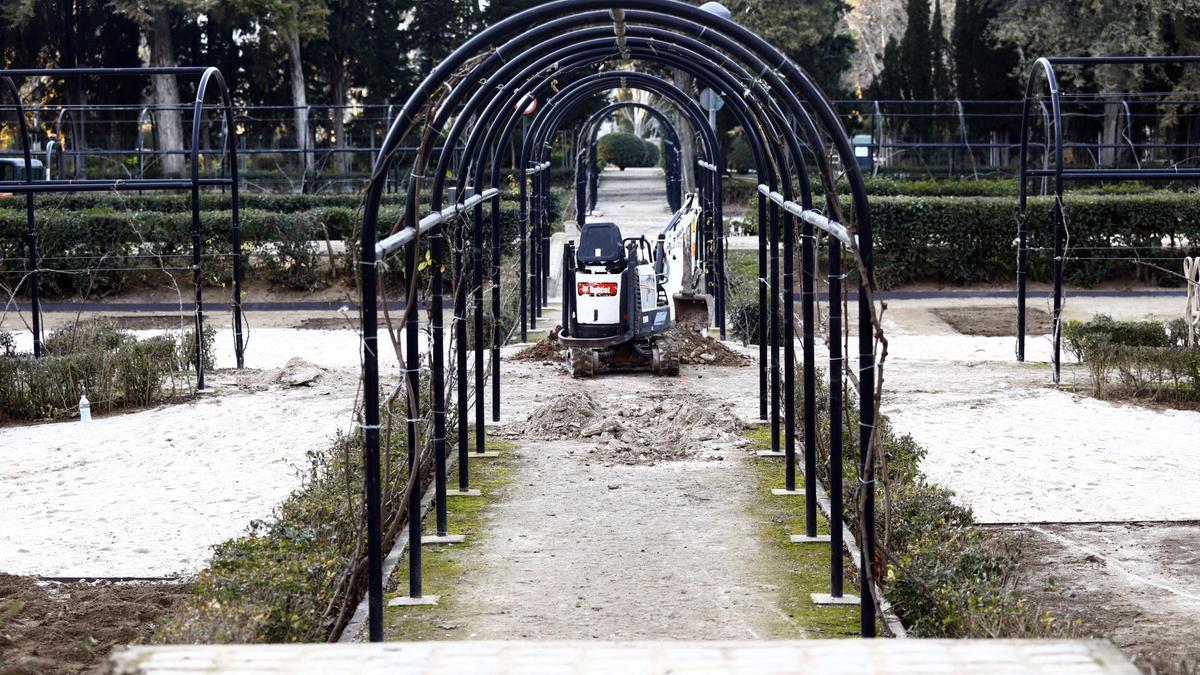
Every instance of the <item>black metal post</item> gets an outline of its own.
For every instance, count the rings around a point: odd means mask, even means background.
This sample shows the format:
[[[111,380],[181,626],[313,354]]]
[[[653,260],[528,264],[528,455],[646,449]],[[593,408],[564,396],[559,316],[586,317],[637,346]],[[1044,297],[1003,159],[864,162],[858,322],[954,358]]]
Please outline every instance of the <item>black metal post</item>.
[[[500,422],[500,348],[503,338],[501,322],[502,316],[500,295],[501,271],[501,234],[500,197],[498,193],[491,201],[491,256],[489,262],[491,270],[491,296],[493,329],[491,350],[492,394],[491,409],[493,422]]]
[[[422,598],[422,559],[421,528],[422,488],[419,434],[421,420],[420,403],[420,366],[421,360],[418,329],[419,255],[418,238],[405,245],[405,263],[407,307],[404,330],[405,335],[406,425],[407,457],[409,473],[408,528],[409,596],[413,598]]]
[[[436,510],[436,527],[438,537],[447,535],[448,521],[446,502],[447,474],[445,427],[445,388],[444,375],[445,371],[443,314],[444,310],[443,301],[445,242],[444,227],[438,227],[431,236],[431,295],[429,312],[432,336],[431,399],[432,397],[433,438],[435,469],[434,477]],[[455,200],[456,196],[452,191],[450,199]],[[413,517],[420,518],[419,512]]]
[[[784,352],[783,387],[785,470],[785,490],[796,491],[795,395],[794,386],[795,364],[795,347],[794,304],[792,299],[794,283],[794,260],[793,249],[795,241],[794,216],[786,210],[783,215],[783,245],[784,251],[783,284],[784,314],[783,318]]]
[[[770,389],[771,451],[780,452],[780,358],[779,349],[780,335],[779,316],[780,312],[779,259],[779,206],[772,201],[768,204],[770,236],[769,304],[770,376]],[[774,191],[773,179],[770,188]]]
[[[843,452],[843,373],[842,330],[843,315],[842,306],[842,278],[841,245],[836,238],[829,236],[828,284],[829,318],[829,344],[830,472],[830,506],[831,596],[839,599],[843,594],[843,488],[842,456]]]
[[[758,277],[757,281],[758,291],[758,359],[759,381],[759,416],[761,420],[768,420],[768,364],[767,325],[766,309],[768,300],[767,293],[767,232],[769,227],[766,196],[760,193],[758,197],[758,212],[757,217],[758,233]]]
[[[817,513],[816,492],[817,480],[816,435],[817,419],[815,350],[815,287],[814,283],[816,272],[814,226],[806,221],[802,221],[802,279],[801,283],[802,299],[804,416],[804,436],[805,522],[806,536],[813,538],[817,536]]]

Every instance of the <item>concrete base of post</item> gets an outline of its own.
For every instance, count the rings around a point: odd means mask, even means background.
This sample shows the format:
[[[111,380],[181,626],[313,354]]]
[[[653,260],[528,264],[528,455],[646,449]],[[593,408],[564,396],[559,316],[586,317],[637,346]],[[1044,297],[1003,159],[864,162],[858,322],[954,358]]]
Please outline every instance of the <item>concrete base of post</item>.
[[[820,535],[812,536],[792,534],[788,536],[791,543],[807,544],[818,543],[828,543],[832,540],[829,535]]]
[[[771,458],[775,458],[777,457],[781,458],[785,456],[785,452],[777,451],[761,450],[756,452],[757,457]]]
[[[477,489],[469,489],[465,490],[455,489],[447,489],[447,497],[481,497],[481,492]]]
[[[465,540],[465,535],[448,534],[446,535],[442,535],[422,536],[422,544],[447,544],[460,543]]]
[[[860,604],[860,599],[857,595],[844,594],[840,597],[834,597],[830,594],[822,593],[813,593],[810,596],[813,603],[819,605],[854,605],[856,606]]]
[[[387,602],[387,606],[391,607],[408,606],[418,606],[437,605],[440,596],[436,595],[425,595],[415,598],[406,596],[404,597],[396,597],[391,599]]]
[[[481,453],[477,452],[473,452],[469,453],[469,459],[477,459],[496,458],[500,456],[500,453],[493,451],[486,451]]]
[[[807,493],[802,489],[798,490],[776,489],[772,489],[771,492],[772,495],[782,495],[803,496]]]

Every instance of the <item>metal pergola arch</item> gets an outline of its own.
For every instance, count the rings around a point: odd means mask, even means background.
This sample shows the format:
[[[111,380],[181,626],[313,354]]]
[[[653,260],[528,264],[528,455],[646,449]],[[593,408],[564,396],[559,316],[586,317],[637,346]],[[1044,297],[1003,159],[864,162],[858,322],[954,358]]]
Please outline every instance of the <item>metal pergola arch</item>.
[[[714,131],[703,120],[703,114],[698,105],[672,84],[658,77],[634,71],[604,71],[586,77],[566,87],[549,100],[540,110],[531,127],[530,139],[523,147],[519,164],[521,177],[519,185],[524,186],[524,169],[529,166],[527,151],[536,151],[535,163],[543,162],[549,149],[544,139],[554,137],[563,118],[573,105],[571,98],[581,98],[597,91],[623,87],[627,84],[665,96],[685,112],[693,125],[703,124],[696,129],[702,140],[705,152],[712,165],[721,165],[720,147]],[[536,217],[533,224],[535,235],[540,233],[542,245],[536,249],[535,268],[543,269],[541,256],[546,253],[549,237],[542,218]],[[719,190],[719,178],[713,171],[713,184],[705,186],[708,190],[701,190],[710,213],[714,190]],[[540,275],[531,275],[534,281],[534,309],[540,310],[541,297],[540,292],[544,285]],[[548,198],[548,184],[539,181],[538,202],[543,205]],[[536,313],[530,311],[532,326],[536,328]],[[702,249],[708,244],[702,236]]]
[[[38,233],[35,222],[35,194],[110,191],[189,190],[191,198],[191,265],[194,289],[194,316],[196,336],[193,355],[197,372],[197,389],[205,389],[203,341],[204,318],[202,284],[202,232],[199,195],[201,187],[229,187],[231,192],[232,286],[231,308],[233,315],[235,366],[244,368],[244,343],[241,298],[242,264],[236,145],[230,134],[223,135],[222,154],[228,159],[229,177],[200,178],[200,132],[209,86],[217,88],[224,129],[234,129],[234,112],[228,87],[219,69],[212,67],[151,67],[136,68],[0,69],[0,77],[13,100],[25,169],[24,181],[0,181],[0,191],[26,194],[26,245],[28,250],[27,271],[30,281],[32,324],[35,358],[42,354],[41,311],[38,289]],[[92,180],[54,180],[34,181],[31,172],[32,142],[19,89],[12,78],[26,77],[140,77],[163,75],[198,77],[193,112],[190,157],[190,178],[164,179]],[[57,123],[61,129],[62,115],[61,111]]]
[[[666,115],[649,104],[635,101],[617,101],[594,113],[581,125],[576,143],[576,182],[577,222],[583,222],[587,211],[594,210],[598,175],[594,170],[596,159],[596,145],[601,124],[611,113],[624,108],[631,108],[644,111],[653,118],[663,134],[664,158],[669,209],[676,212],[682,205],[680,172],[681,152],[679,135],[674,125]]]
[[[845,166],[857,221],[854,233],[802,205],[798,205],[766,187],[774,212],[782,206],[787,221],[793,214],[804,222],[842,235],[862,263],[862,290],[859,294],[861,414],[860,431],[864,463],[872,448],[874,421],[874,334],[870,294],[871,278],[870,219],[862,177],[854,163],[849,142],[826,98],[798,67],[756,35],[735,24],[687,4],[668,0],[628,0],[621,3],[603,0],[564,0],[535,7],[498,23],[473,38],[445,59],[410,97],[386,137],[374,177],[381,176],[394,159],[392,151],[441,85],[478,52],[516,34],[491,52],[498,56],[509,44],[519,49],[538,42],[552,18],[567,13],[611,8],[618,48],[624,52],[624,22],[636,20],[694,32],[726,48],[733,43],[766,67],[760,76],[800,121],[812,123],[791,89],[798,91],[811,108]],[[416,241],[422,230],[437,227],[442,220],[474,208],[479,215],[484,195],[476,195],[453,207],[417,220],[416,194],[418,181],[411,181],[405,215],[388,241],[375,245],[381,182],[375,179],[368,189],[364,219],[363,256],[364,369],[366,417],[364,425],[369,530],[371,534],[371,638],[382,638],[382,591],[379,558],[378,448],[379,432],[375,260],[402,246],[408,250],[409,279],[415,279]],[[408,330],[406,380],[410,386],[410,432],[414,431],[420,399],[414,395],[418,362],[415,330]],[[874,634],[874,608],[870,584],[863,584],[863,634]],[[822,154],[816,154],[828,192],[832,193],[832,168]],[[870,526],[863,546],[864,572],[874,564]],[[406,319],[415,329],[414,294],[409,293]],[[425,168],[425,154],[418,153],[412,175],[420,178]],[[864,523],[874,522],[869,489],[863,511]],[[823,148],[820,137],[812,133],[808,146]],[[441,195],[434,194],[430,203],[439,208]],[[496,204],[498,194],[487,195]]]
[[[1200,64],[1200,56],[1053,56],[1038,58],[1029,69],[1021,119],[1019,194],[1017,221],[1018,258],[1017,263],[1017,327],[1016,358],[1019,363],[1025,361],[1025,342],[1027,287],[1028,179],[1053,179],[1053,194],[1055,198],[1053,213],[1054,225],[1052,333],[1052,383],[1060,384],[1063,293],[1063,278],[1066,232],[1066,222],[1063,198],[1065,181],[1092,180],[1118,181],[1141,180],[1167,181],[1176,180],[1200,180],[1200,168],[1184,169],[1064,169],[1064,158],[1062,94],[1055,66]],[[1030,109],[1034,102],[1042,106],[1045,132],[1048,137],[1043,144],[1043,167],[1039,169],[1029,168]],[[1043,80],[1049,91],[1050,113],[1046,116],[1042,95],[1034,95],[1035,86]],[[1049,151],[1053,152],[1053,167],[1048,167]],[[1127,119],[1129,115],[1128,103],[1122,100]]]

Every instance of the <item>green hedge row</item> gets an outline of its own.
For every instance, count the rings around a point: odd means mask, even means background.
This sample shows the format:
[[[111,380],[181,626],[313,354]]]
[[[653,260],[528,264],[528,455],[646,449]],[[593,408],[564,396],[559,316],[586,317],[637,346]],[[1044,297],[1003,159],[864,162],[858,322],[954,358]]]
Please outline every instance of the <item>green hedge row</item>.
[[[94,413],[105,413],[124,408],[150,406],[180,395],[190,395],[192,391],[188,374],[195,345],[195,331],[175,332],[140,340],[131,333],[119,330],[109,321],[97,318],[52,331],[45,342],[45,354],[39,359],[15,351],[10,333],[0,333],[0,420],[37,420],[77,416],[80,398],[85,392]],[[205,328],[206,367],[212,368],[211,353],[215,330]]]
[[[41,285],[45,298],[83,293],[95,297],[118,292],[163,279],[162,268],[182,268],[190,264],[191,242],[191,217],[188,211],[143,211],[96,207],[81,209],[42,209],[37,212],[42,274]],[[243,251],[250,256],[249,276],[292,288],[311,290],[331,281],[328,261],[322,258],[323,248],[314,248],[312,242],[328,239],[344,242],[350,255],[342,259],[339,274],[352,273],[362,215],[358,208],[334,205],[291,211],[244,209],[240,212]],[[201,213],[205,259],[203,270],[210,283],[227,283],[231,272],[230,211],[212,209]],[[20,210],[0,209],[0,282],[13,286],[23,275],[25,255],[25,214]],[[502,200],[501,239],[507,250],[518,234],[518,203]],[[380,238],[386,236],[392,223],[402,216],[402,206],[393,203],[380,210]],[[550,203],[551,219],[559,220],[559,201],[552,197]],[[174,269],[175,274],[184,275],[186,270]]]
[[[1016,200],[994,197],[873,197],[871,201],[875,237],[876,271],[879,283],[885,287],[920,280],[948,281],[958,283],[1013,283],[1016,271]],[[1176,257],[1196,253],[1200,235],[1200,195],[1163,192],[1133,195],[1075,195],[1065,202],[1070,251],[1065,270],[1068,283],[1089,287],[1107,279],[1137,277],[1150,284],[1172,284],[1176,278],[1174,261],[1152,261],[1170,271],[1114,258],[1131,256],[1129,251],[1109,248],[1115,245],[1138,246],[1141,258]],[[1028,213],[1029,237],[1026,245],[1032,249],[1053,248],[1053,197],[1031,199]],[[1030,280],[1049,280],[1052,257],[1051,250],[1034,250],[1029,253]],[[1164,248],[1163,242],[1176,243],[1175,248]]]
[[[104,208],[120,211],[190,212],[191,206],[190,196],[183,193],[150,193],[146,194],[126,193],[94,192],[63,195],[44,195],[37,198],[37,210],[80,210]],[[244,192],[240,198],[240,209],[245,210],[258,210],[291,213],[327,207],[336,207],[358,210],[362,205],[363,195],[358,192],[343,194],[272,194]],[[201,210],[231,210],[231,199],[228,193],[205,192],[200,195]],[[0,197],[0,211],[13,210],[24,213],[25,201],[20,195]],[[404,194],[393,194],[383,197],[383,205],[399,206],[404,203]],[[422,203],[427,203],[429,192],[422,192]]]
[[[1098,315],[1089,322],[1069,321],[1065,324],[1063,334],[1068,348],[1088,369],[1096,396],[1118,395],[1173,400],[1194,400],[1200,397],[1200,347],[1187,346],[1187,326],[1182,318],[1166,324],[1159,321],[1116,321],[1106,315]]]

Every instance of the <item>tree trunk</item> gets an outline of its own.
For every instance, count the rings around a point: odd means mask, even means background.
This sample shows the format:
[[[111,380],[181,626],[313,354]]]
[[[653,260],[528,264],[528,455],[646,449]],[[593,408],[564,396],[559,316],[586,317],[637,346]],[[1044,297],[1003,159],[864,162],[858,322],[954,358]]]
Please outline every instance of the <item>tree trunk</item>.
[[[1114,167],[1119,156],[1119,144],[1124,141],[1122,128],[1120,125],[1122,113],[1122,105],[1115,101],[1105,102],[1103,119],[1102,142],[1103,146],[1099,151],[1100,165],[1104,167]]]
[[[290,78],[292,101],[295,108],[293,112],[294,116],[296,148],[313,148],[308,123],[306,85],[303,67],[299,26],[294,23],[286,31],[285,36],[290,60]],[[312,167],[312,155],[308,151],[299,154],[301,174],[306,181]],[[298,189],[303,190],[303,180]]]
[[[684,193],[694,191],[696,186],[694,168],[695,156],[694,143],[689,141],[695,137],[695,135],[691,125],[683,114],[678,111],[678,107],[673,106],[672,118],[681,143],[681,175],[682,185]],[[690,94],[692,87],[692,77],[681,71],[675,69],[672,76],[673,84],[681,90]]]
[[[340,107],[347,104],[347,90],[345,81],[346,77],[344,63],[340,57],[335,59],[332,75],[333,102],[336,107],[332,111],[334,127],[334,144],[338,151],[346,147],[345,137],[344,110]],[[339,152],[335,155],[335,159],[338,175],[344,175],[347,171],[348,154]]]
[[[160,108],[156,113],[159,151],[165,153],[161,157],[162,170],[165,175],[174,176],[183,174],[184,170],[184,141],[178,84],[175,75],[154,75],[152,79],[156,102]],[[177,65],[171,38],[171,21],[168,8],[157,4],[152,10],[152,22],[149,35],[150,65],[154,67],[173,67]]]

